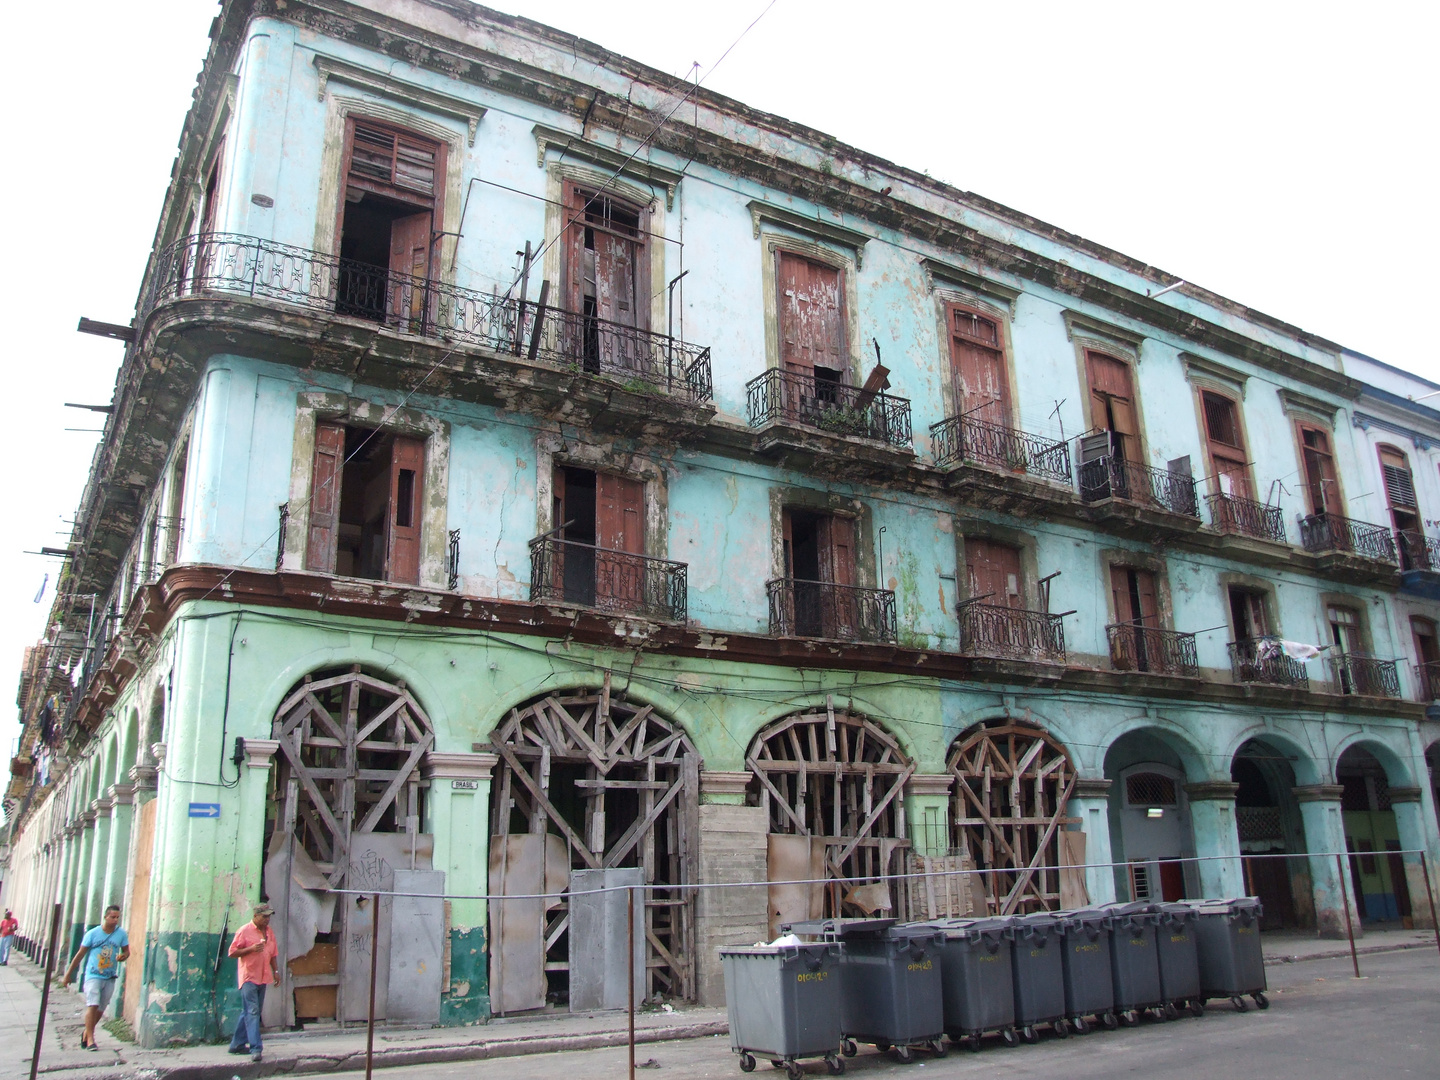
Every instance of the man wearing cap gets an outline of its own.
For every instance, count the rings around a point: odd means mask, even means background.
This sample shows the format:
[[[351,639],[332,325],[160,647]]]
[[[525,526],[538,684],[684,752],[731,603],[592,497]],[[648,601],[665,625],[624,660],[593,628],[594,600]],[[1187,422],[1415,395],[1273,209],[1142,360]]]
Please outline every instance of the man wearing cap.
[[[253,910],[253,919],[237,932],[229,947],[228,955],[237,959],[239,985],[242,1009],[229,1049],[232,1054],[250,1053],[254,1062],[262,1061],[261,1012],[267,986],[278,983],[277,944],[269,925],[273,910],[269,904],[259,904]]]

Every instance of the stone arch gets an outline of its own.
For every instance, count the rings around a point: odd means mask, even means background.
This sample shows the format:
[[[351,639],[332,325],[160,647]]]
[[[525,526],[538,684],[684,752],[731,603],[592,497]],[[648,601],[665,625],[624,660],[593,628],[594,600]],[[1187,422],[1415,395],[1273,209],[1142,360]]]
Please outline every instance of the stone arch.
[[[698,879],[698,825],[700,756],[686,730],[651,704],[612,691],[608,678],[602,687],[559,691],[511,707],[491,733],[490,747],[500,758],[492,785],[491,891],[506,894],[554,893],[554,901],[492,902],[491,1008],[499,1014],[543,1006],[551,990],[567,995],[572,1009],[616,1006],[603,993],[591,964],[606,953],[589,918],[578,926],[577,909],[587,912],[610,901],[590,896],[577,907],[563,893],[580,882],[588,889],[636,881],[651,886],[635,898],[642,905],[645,948],[643,996],[661,994],[687,1000],[696,997],[694,892],[682,888]]]
[[[893,911],[897,907],[888,876],[903,869],[894,854],[909,847],[904,808],[905,785],[917,767],[892,732],[863,714],[837,710],[828,705],[775,719],[756,734],[747,750],[746,765],[751,775],[746,799],[764,808],[769,838],[767,860],[769,881],[804,881],[801,885],[772,885],[769,891],[769,919],[772,932],[784,923],[813,918]]]
[[[1293,774],[1293,785],[1309,786],[1328,782],[1330,774],[1328,762],[1318,758],[1312,749],[1303,743],[1298,737],[1264,723],[1248,726],[1234,736],[1225,752],[1227,758],[1232,764],[1236,756],[1251,742],[1261,744],[1266,750],[1266,755],[1283,759]],[[1257,749],[1251,747],[1252,755]]]
[[[1235,818],[1245,892],[1262,898],[1264,930],[1315,927],[1313,880],[1308,858],[1282,858],[1307,852],[1306,824],[1295,791],[1297,786],[1313,787],[1319,774],[1314,763],[1290,741],[1262,729],[1236,746],[1231,762],[1231,780],[1236,786]]]
[[[122,783],[128,780],[129,770],[139,762],[141,730],[139,708],[132,706],[125,711],[126,721],[124,730],[121,755],[117,770],[116,783]]]
[[[1341,760],[1354,749],[1362,751],[1375,759],[1383,769],[1387,785],[1398,787],[1413,787],[1417,782],[1411,763],[1407,756],[1384,740],[1376,737],[1370,733],[1362,732],[1347,737],[1335,748],[1334,765],[1337,782]]]
[[[981,869],[997,871],[981,877],[987,906],[991,914],[1052,910],[1061,906],[1061,866],[1066,864],[1064,827],[1080,821],[1065,814],[1079,774],[1068,748],[1041,726],[1009,717],[976,723],[955,739],[947,756],[947,769],[955,779],[952,787],[950,848],[964,861]]]
[[[1414,829],[1416,815],[1408,815],[1409,835],[1403,834],[1397,806],[1419,803],[1419,790],[1406,783],[1410,774],[1390,748],[1378,741],[1361,736],[1345,741],[1335,761],[1335,779],[1341,790],[1340,808],[1350,872],[1351,896],[1362,923],[1412,918],[1414,913],[1405,857],[1399,853],[1403,848],[1424,846],[1423,830]]]

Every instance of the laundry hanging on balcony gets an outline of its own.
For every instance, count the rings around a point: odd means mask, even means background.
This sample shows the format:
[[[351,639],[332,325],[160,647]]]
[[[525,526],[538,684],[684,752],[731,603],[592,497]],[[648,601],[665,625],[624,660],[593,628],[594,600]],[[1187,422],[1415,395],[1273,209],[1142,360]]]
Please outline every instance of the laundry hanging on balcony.
[[[1282,653],[1289,658],[1303,662],[1317,657],[1332,646],[1319,647],[1304,643],[1281,639],[1265,639],[1259,643],[1258,651],[1262,659],[1272,660]]]

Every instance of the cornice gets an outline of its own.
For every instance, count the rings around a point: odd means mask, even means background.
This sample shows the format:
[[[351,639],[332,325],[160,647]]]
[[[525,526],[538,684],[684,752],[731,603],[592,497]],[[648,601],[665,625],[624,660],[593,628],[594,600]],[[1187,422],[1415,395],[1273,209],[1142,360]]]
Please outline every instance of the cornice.
[[[1062,314],[1068,339],[1073,342],[1078,338],[1114,342],[1134,351],[1137,355],[1147,335],[1083,313],[1066,308]]]
[[[699,775],[701,795],[723,795],[732,796],[744,794],[753,777],[748,771],[701,771]]]
[[[1399,435],[1410,440],[1413,446],[1419,451],[1428,451],[1440,444],[1440,438],[1423,433],[1412,428],[1365,413],[1352,410],[1352,423],[1355,428],[1367,431],[1372,427]]]
[[[835,223],[812,217],[757,199],[746,203],[751,215],[754,239],[760,240],[764,224],[785,229],[844,248],[853,253],[857,268],[863,267],[863,249],[871,237],[866,234]]]
[[[1212,780],[1184,784],[1184,789],[1191,802],[1202,801],[1234,801],[1240,785],[1232,781]]]
[[[1077,778],[1072,794],[1072,798],[1108,800],[1113,783],[1111,779],[1097,778]]]
[[[973,272],[930,257],[922,257],[920,261],[926,276],[928,288],[931,293],[935,292],[938,286],[951,285],[979,295],[1007,307],[1014,318],[1015,304],[1023,292]]]
[[[927,774],[913,773],[906,782],[907,793],[914,796],[948,797],[955,780],[953,773],[946,772],[942,774]]]
[[[1293,416],[1308,416],[1333,425],[1334,419],[1340,408],[1339,405],[1281,386],[1277,391],[1282,403],[1282,407],[1287,414]]]
[[[474,147],[479,123],[487,111],[484,107],[464,99],[433,90],[317,52],[312,60],[319,76],[318,100],[324,102],[329,82],[341,82],[424,110],[462,120],[466,123],[468,145]]]
[[[666,210],[672,210],[677,189],[684,173],[602,145],[578,133],[567,132],[536,123],[532,130],[537,146],[537,167],[545,168],[547,151],[552,147],[558,147],[565,157],[588,162],[649,184],[659,184],[666,190]]]
[[[1333,784],[1294,786],[1292,791],[1298,803],[1319,802],[1339,802],[1343,796],[1344,790],[1343,785]]]
[[[1193,382],[1197,379],[1215,381],[1234,391],[1240,399],[1244,399],[1248,378],[1248,374],[1223,365],[1189,352],[1182,351],[1179,355],[1189,379]]]

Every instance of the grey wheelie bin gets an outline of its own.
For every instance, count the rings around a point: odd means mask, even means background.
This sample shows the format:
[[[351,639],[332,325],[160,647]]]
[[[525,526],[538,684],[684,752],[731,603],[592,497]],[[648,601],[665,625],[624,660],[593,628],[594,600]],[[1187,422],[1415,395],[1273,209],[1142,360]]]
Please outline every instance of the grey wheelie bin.
[[[1203,1014],[1196,934],[1197,916],[1193,905],[1177,902],[1164,902],[1153,905],[1160,919],[1157,929],[1157,952],[1160,969],[1161,990],[1167,1016],[1173,1018],[1181,1007],[1188,1007],[1196,1018]]]
[[[1007,1045],[1014,1046],[1019,1042],[1015,1027],[1012,958],[1014,931],[1010,918],[983,918],[943,920],[933,924],[941,934],[938,950],[940,956],[945,1031],[953,1043],[965,1042],[973,1052],[980,1050],[983,1034],[998,1032]]]
[[[719,950],[723,966],[732,1051],[739,1053],[741,1071],[753,1071],[757,1055],[785,1067],[791,1080],[798,1080],[802,1072],[797,1059],[823,1056],[832,1075],[845,1072],[841,1051],[839,966],[841,945],[831,942],[782,946],[724,947]]]
[[[1091,908],[1060,913],[1063,933],[1063,972],[1066,1016],[1079,1033],[1084,1034],[1090,1030],[1089,1016],[1113,1030],[1117,1025],[1111,967],[1112,917],[1103,910]]]
[[[1164,1001],[1161,989],[1157,943],[1158,915],[1149,902],[1106,904],[1102,907],[1112,918],[1111,962],[1115,1009],[1130,1023],[1137,1023],[1141,1012],[1152,1008],[1163,1009]]]
[[[1222,900],[1200,900],[1188,902],[1196,914],[1195,931],[1202,999],[1228,997],[1238,1011],[1245,1011],[1244,995],[1251,995],[1258,1008],[1268,1008],[1265,974],[1259,929],[1262,907],[1257,897]]]
[[[1011,917],[1014,930],[1013,959],[1013,976],[1015,1019],[1021,1038],[1030,1043],[1038,1041],[1036,1025],[1050,1023],[1058,1036],[1065,1037],[1069,1035],[1063,979],[1063,920],[1050,912]]]
[[[914,1061],[913,1050],[918,1047],[944,1054],[944,1022],[938,930],[931,924],[896,925],[892,919],[831,919],[792,924],[788,930],[799,935],[817,935],[840,944],[840,1025],[846,1055],[854,1055],[857,1043],[871,1043],[883,1052],[891,1050],[902,1064]]]

